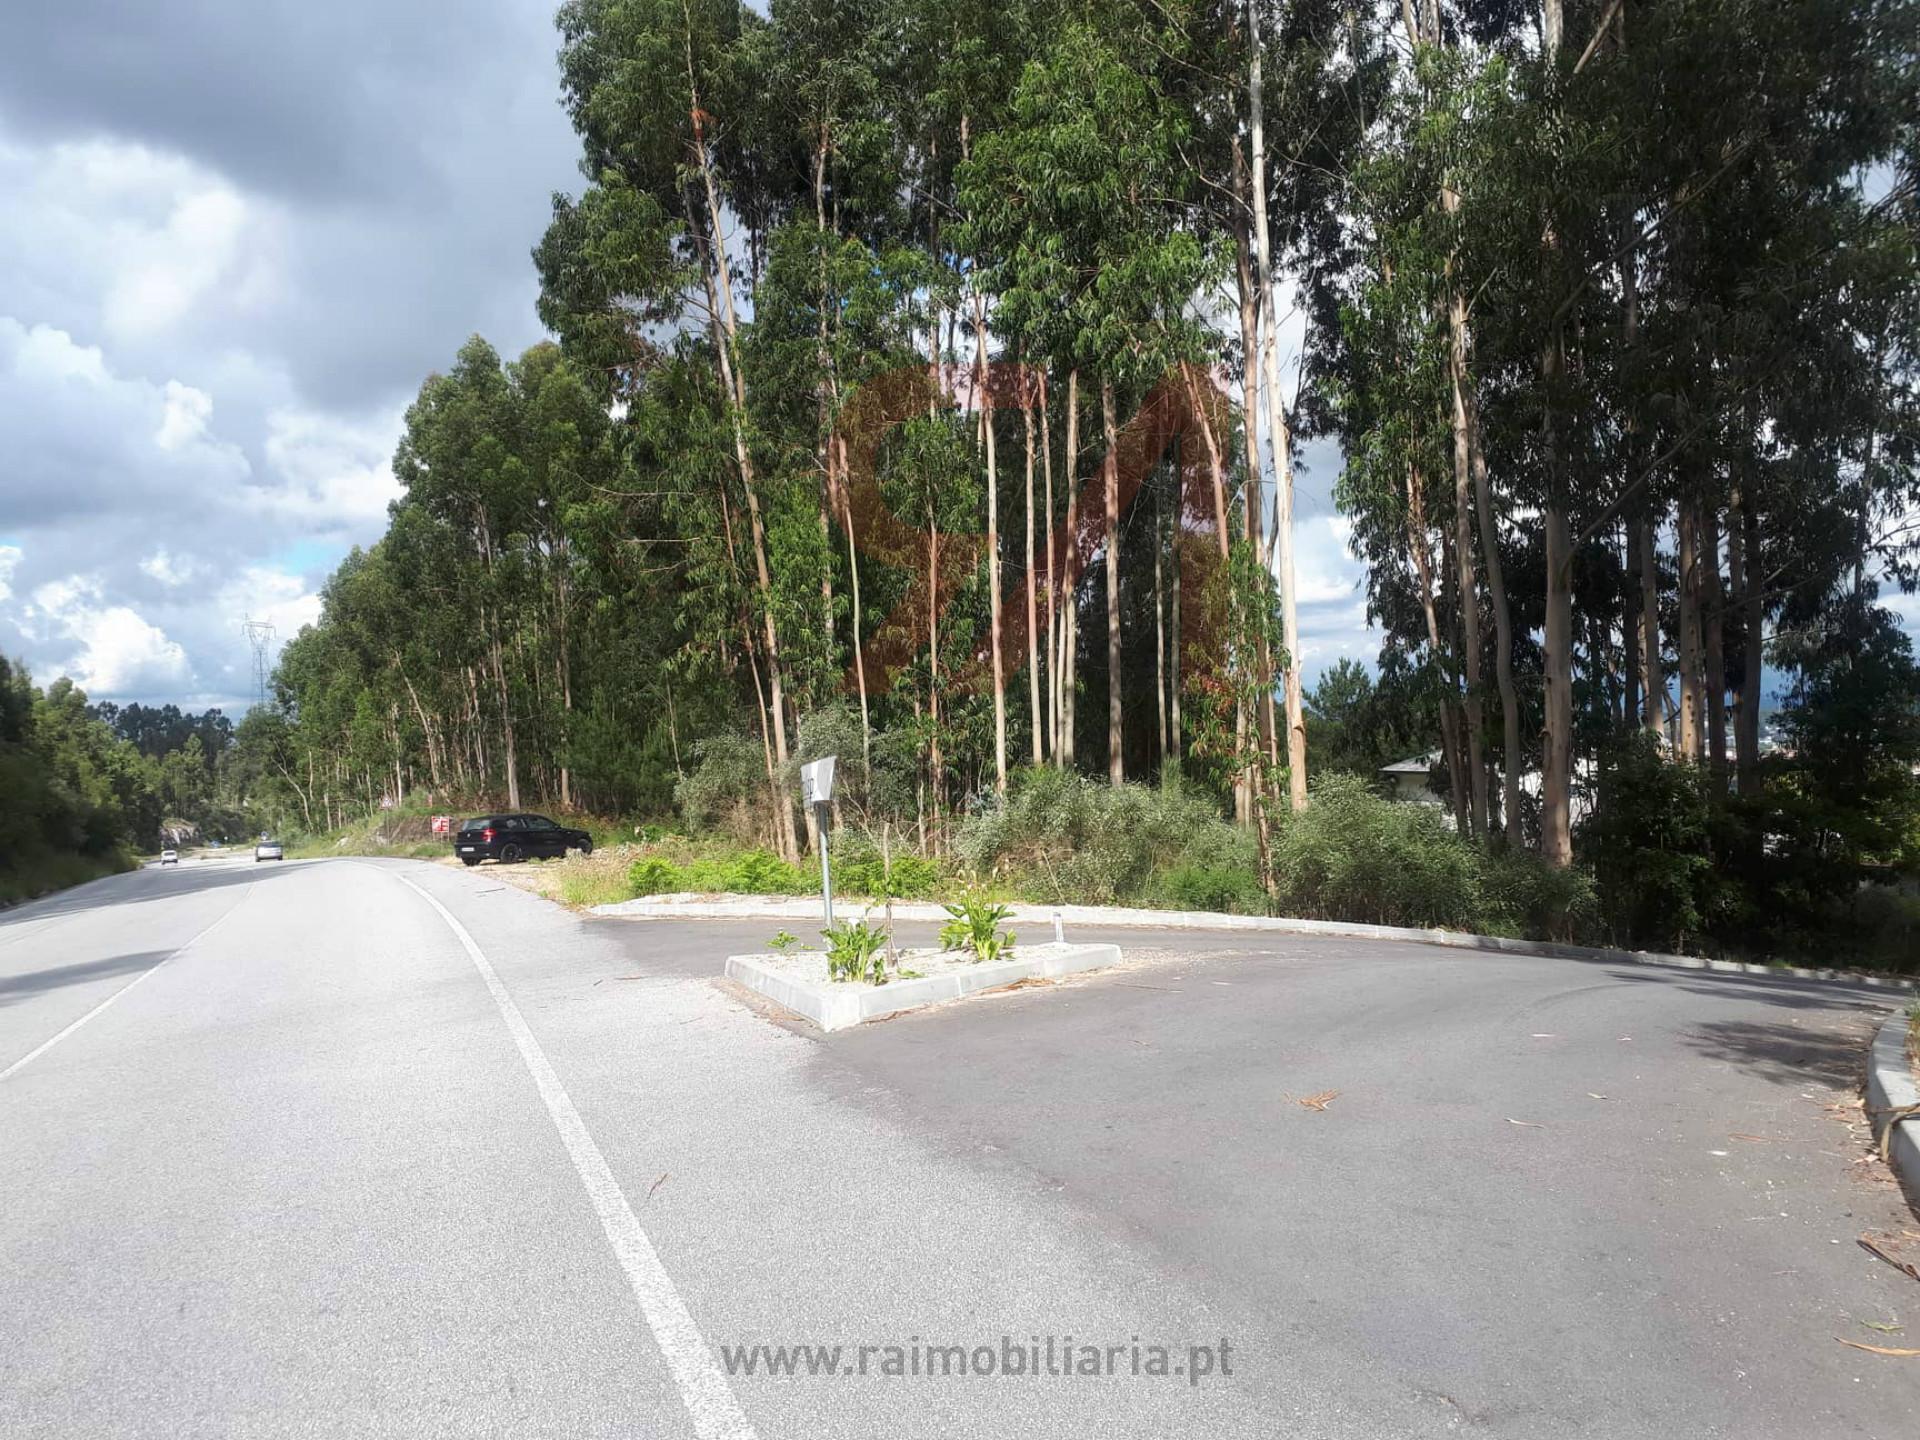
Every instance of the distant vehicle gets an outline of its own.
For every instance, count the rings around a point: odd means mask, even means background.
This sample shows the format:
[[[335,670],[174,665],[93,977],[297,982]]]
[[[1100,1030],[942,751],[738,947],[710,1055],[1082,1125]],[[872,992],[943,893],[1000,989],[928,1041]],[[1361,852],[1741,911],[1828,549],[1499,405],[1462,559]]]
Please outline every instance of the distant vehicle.
[[[578,849],[584,856],[593,853],[592,837],[584,831],[565,828],[543,816],[531,814],[497,814],[463,821],[454,837],[455,851],[465,866],[473,866],[490,857],[505,864],[532,858],[555,858],[564,856],[569,849]]]
[[[275,840],[263,839],[254,846],[254,858],[256,862],[267,860],[281,861],[285,858],[281,842]]]
[[[164,866],[177,865],[179,856],[174,848],[167,848],[162,851],[160,857],[160,864]]]

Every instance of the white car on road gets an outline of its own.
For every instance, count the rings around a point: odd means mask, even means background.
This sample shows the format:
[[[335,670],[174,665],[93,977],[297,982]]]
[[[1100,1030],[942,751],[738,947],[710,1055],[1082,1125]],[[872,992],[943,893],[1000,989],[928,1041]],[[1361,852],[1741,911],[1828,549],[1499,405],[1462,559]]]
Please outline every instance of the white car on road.
[[[161,851],[159,862],[161,866],[177,865],[179,857],[177,851],[171,847]]]
[[[283,847],[279,841],[262,839],[254,848],[254,858],[256,862],[267,860],[284,860]]]

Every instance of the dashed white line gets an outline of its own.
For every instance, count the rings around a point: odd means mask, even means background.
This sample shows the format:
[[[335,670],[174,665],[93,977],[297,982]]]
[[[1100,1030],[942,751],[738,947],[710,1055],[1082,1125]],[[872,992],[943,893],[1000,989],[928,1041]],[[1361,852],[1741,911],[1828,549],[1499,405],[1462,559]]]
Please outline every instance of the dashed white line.
[[[607,1163],[504,984],[470,933],[437,898],[403,875],[384,870],[428,902],[456,936],[485,983],[558,1132],[681,1395],[685,1407],[701,1440],[756,1440],[756,1434]]]
[[[250,885],[236,903],[184,943],[53,1036],[0,1072],[1,1083],[81,1028],[134,988],[201,940],[238,909],[251,889]]]

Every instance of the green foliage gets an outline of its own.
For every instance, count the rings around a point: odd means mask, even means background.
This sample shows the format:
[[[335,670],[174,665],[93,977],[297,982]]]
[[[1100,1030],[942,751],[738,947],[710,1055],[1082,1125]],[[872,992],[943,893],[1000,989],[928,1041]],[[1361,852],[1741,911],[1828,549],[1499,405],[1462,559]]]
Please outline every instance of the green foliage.
[[[1257,914],[1266,912],[1266,897],[1253,870],[1221,864],[1195,863],[1177,866],[1165,872],[1157,881],[1157,893],[1151,897],[1153,903],[1178,910]]]
[[[1104,903],[1152,900],[1160,876],[1188,866],[1255,872],[1252,838],[1222,819],[1215,801],[1203,792],[1171,780],[1159,787],[1129,785],[1117,788],[1052,768],[1019,772],[1005,801],[967,818],[956,837],[955,849],[963,864],[979,879],[1048,901]]]
[[[839,922],[821,932],[827,943],[826,955],[830,978],[837,981],[885,984],[885,957],[883,952],[889,933],[882,927],[873,925],[863,920]]]
[[[1316,784],[1307,810],[1287,817],[1272,840],[1278,888],[1276,902],[1282,914],[1390,925],[1475,930],[1491,915],[1484,854],[1449,830],[1434,807],[1392,802],[1379,797],[1357,776],[1328,776]]]
[[[633,896],[643,896],[666,893],[676,893],[687,888],[684,875],[680,868],[659,857],[647,856],[635,861],[628,871],[628,885]]]
[[[786,954],[799,944],[799,938],[787,930],[782,929],[769,939],[769,947],[775,953]]]
[[[1011,915],[1011,907],[976,896],[970,896],[942,907],[950,918],[942,926],[939,937],[942,949],[969,951],[976,962],[992,961],[1011,951],[1015,943],[1014,933],[998,928]]]
[[[930,899],[941,881],[939,864],[894,846],[890,864],[882,847],[860,832],[850,832],[833,838],[830,865],[835,893],[882,899]]]

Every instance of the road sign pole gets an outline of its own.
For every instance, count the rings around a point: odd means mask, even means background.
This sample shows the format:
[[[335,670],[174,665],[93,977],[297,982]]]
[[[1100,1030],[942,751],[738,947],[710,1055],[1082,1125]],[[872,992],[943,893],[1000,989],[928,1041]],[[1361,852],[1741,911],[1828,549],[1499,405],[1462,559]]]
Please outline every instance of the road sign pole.
[[[834,925],[829,856],[829,825],[830,809],[826,803],[816,803],[816,810],[825,919],[826,925],[830,928]]]
[[[828,835],[833,784],[837,757],[829,756],[801,766],[803,803],[812,806],[819,842],[823,899],[826,923],[831,928],[833,919]]]

